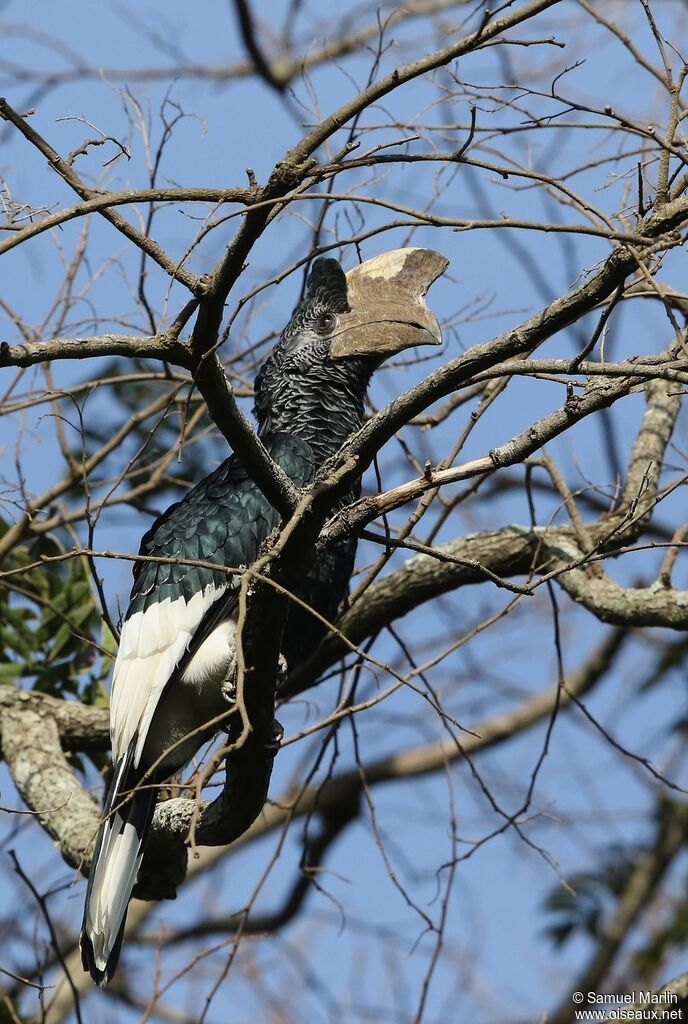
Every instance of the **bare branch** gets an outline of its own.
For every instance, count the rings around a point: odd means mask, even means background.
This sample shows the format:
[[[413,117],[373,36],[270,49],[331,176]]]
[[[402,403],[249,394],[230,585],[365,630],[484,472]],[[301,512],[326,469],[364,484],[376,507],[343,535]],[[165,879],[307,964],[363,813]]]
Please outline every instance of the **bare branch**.
[[[71,166],[66,162],[40,134],[33,129],[23,117],[13,110],[4,98],[0,98],[0,118],[9,121],[46,159],[50,165],[77,194],[86,201],[95,198],[96,193],[82,182]],[[186,271],[176,263],[151,239],[144,236],[120,215],[107,207],[97,211],[135,245],[149,256],[172,278],[181,282],[195,295],[201,295],[204,289],[202,280]]]

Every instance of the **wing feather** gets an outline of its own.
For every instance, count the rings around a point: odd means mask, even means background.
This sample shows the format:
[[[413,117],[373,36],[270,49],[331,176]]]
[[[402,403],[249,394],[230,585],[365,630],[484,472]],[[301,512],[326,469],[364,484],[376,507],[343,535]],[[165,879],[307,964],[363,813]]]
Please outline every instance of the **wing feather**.
[[[111,697],[111,736],[114,758],[121,758],[135,738],[136,748],[133,764],[137,768],[153,714],[168,681],[187,650],[190,642],[204,617],[229,586],[218,587],[211,584],[188,601],[181,595],[176,601],[166,600],[164,610],[158,605],[152,605],[144,611],[134,613],[123,625],[120,646],[114,670]]]
[[[141,554],[179,559],[178,563],[148,561],[136,563],[130,604],[124,621],[113,676],[111,700],[111,737],[114,758],[123,757],[131,744],[135,744],[133,767],[138,767],[153,716],[168,683],[182,662],[188,661],[188,652],[197,649],[208,634],[198,635],[206,624],[218,625],[219,610],[227,617],[231,609],[223,607],[228,593],[238,581],[221,570],[225,567],[248,565],[256,559],[262,543],[279,521],[279,516],[233,456],[161,516],[142,539]],[[311,480],[314,470],[314,456],[308,444],[285,434],[265,439],[272,456],[298,485]],[[218,570],[192,565],[193,561],[216,563]]]
[[[142,540],[141,553],[167,559],[136,562],[130,604],[126,614],[113,675],[111,703],[111,729],[115,779],[108,796],[91,867],[81,939],[82,963],[99,985],[106,985],[117,965],[130,895],[141,861],[143,846],[155,805],[154,789],[138,786],[144,770],[170,747],[170,737],[181,739],[195,730],[194,715],[206,724],[215,715],[207,697],[218,692],[217,662],[227,671],[233,631],[230,620],[236,603],[236,581],[223,569],[251,564],[271,530],[279,524],[279,516],[232,456],[158,519]],[[316,464],[308,444],[287,434],[263,438],[271,454],[294,482],[300,486],[312,478]],[[194,737],[179,750],[187,760],[197,748]],[[163,757],[160,774],[173,772],[177,761]],[[217,569],[190,564],[193,560],[217,565]],[[180,681],[190,689],[180,692],[176,684]],[[171,699],[160,702],[166,692]]]

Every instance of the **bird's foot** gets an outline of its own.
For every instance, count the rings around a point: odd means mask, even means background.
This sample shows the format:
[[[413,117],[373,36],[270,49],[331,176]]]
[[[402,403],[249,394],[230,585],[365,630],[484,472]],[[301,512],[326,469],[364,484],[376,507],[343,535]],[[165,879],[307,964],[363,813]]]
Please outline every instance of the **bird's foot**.
[[[236,673],[232,672],[229,676],[224,679],[221,684],[221,692],[224,699],[229,704],[236,705],[237,699]]]
[[[274,759],[280,748],[284,733],[284,729],[280,722],[275,718],[273,721],[273,726],[272,737],[265,743],[265,751],[267,756]]]
[[[278,659],[276,679],[276,691],[279,692],[286,684],[288,676],[288,666],[287,661],[284,655],[280,654]]]

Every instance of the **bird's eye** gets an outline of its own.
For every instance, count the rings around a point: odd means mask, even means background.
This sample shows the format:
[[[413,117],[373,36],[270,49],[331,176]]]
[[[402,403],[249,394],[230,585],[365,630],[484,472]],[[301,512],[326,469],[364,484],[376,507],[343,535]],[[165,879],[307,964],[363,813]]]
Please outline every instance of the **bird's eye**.
[[[334,315],[330,313],[322,313],[318,318],[316,325],[316,330],[318,334],[327,334],[331,332],[335,325],[336,319]]]

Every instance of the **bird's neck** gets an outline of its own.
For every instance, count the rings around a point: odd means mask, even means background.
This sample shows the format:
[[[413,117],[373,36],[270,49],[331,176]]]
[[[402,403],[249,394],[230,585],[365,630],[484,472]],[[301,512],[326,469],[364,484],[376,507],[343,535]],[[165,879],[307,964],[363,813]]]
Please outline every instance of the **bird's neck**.
[[[260,377],[256,400],[256,410],[261,434],[285,431],[306,441],[312,449],[318,466],[338,451],[348,438],[359,429],[363,422],[365,393],[374,367],[365,359],[353,359],[336,362],[323,359],[302,367],[291,360],[283,365],[277,360],[267,363]]]

